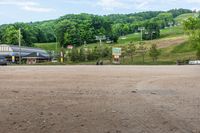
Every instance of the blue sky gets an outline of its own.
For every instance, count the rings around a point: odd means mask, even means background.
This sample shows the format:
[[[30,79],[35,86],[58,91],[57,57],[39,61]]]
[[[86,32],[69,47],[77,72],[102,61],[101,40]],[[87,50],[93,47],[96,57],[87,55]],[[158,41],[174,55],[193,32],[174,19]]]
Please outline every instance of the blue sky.
[[[0,0],[0,24],[19,22],[41,21],[43,20],[54,19],[66,14],[68,14],[75,13],[73,14],[82,13],[89,13],[102,15],[106,14],[121,13],[130,13],[143,11],[156,10],[167,10],[175,8],[185,8],[194,10],[195,9],[199,10],[200,8],[200,0]]]

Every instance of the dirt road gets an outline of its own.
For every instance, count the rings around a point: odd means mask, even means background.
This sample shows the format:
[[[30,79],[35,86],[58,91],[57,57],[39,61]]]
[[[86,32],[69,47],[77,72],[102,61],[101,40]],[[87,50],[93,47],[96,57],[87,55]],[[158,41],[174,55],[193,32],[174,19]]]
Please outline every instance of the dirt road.
[[[0,67],[0,133],[200,133],[200,66],[111,66],[105,66],[101,67],[95,66],[37,66],[33,67]]]

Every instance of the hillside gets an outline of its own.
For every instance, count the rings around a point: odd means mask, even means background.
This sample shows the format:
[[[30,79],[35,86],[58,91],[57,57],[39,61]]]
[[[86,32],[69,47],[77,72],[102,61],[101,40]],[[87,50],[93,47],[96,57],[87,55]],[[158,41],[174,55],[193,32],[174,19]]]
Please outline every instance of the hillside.
[[[157,64],[175,64],[177,60],[186,60],[190,58],[195,58],[195,48],[191,46],[188,42],[188,38],[184,33],[182,27],[170,27],[172,28],[168,28],[161,30],[161,38],[156,40],[144,41],[146,47],[148,48],[153,44],[157,44],[157,45],[161,52],[161,54],[159,57]],[[134,34],[130,34],[125,36],[120,37],[119,42],[114,44],[109,44],[103,43],[103,46],[107,46],[106,45],[114,47],[123,47],[131,43],[132,41],[137,47],[140,40],[140,36],[139,32]],[[140,54],[136,54],[134,58],[133,63],[129,57],[127,57],[122,60],[122,64],[139,64],[137,65],[143,64],[142,62],[142,58]],[[52,50],[55,49],[55,44],[50,43],[52,44],[36,44],[37,47],[44,48],[48,50]],[[150,64],[154,64],[148,54],[145,55],[145,64],[150,65]],[[98,44],[100,43],[95,43],[91,44],[87,44],[86,47],[89,48],[93,48],[100,45]],[[85,64],[89,63],[90,64],[94,64],[94,62],[87,62],[83,64]],[[82,64],[84,63],[79,63]]]
[[[97,15],[84,13],[80,14],[68,14],[57,19],[39,22],[23,23],[17,23],[5,25],[0,25],[0,37],[1,43],[7,44],[18,45],[18,30],[21,29],[22,39],[22,45],[27,46],[31,46],[35,43],[52,43],[56,41],[63,47],[70,45],[80,46],[87,42],[87,44],[93,43],[97,42],[96,36],[105,36],[106,38],[116,42],[120,36],[127,35],[139,32],[139,27],[145,27],[145,32],[148,31],[154,30],[155,34],[152,36],[154,40],[159,37],[159,29],[163,29],[170,26],[176,17],[182,14],[189,13],[193,12],[191,10],[183,9],[175,9],[167,11],[150,11],[134,13],[126,14]],[[150,39],[150,35],[143,35],[144,39]]]
[[[187,14],[183,14],[175,18],[175,21],[179,23],[181,23],[185,20],[186,20],[191,17],[197,17],[198,15],[198,13],[185,13]]]

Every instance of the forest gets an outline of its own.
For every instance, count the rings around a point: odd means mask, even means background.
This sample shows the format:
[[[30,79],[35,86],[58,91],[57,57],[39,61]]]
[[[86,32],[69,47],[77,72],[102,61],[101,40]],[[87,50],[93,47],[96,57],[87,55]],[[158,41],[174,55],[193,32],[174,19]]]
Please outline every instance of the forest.
[[[104,15],[102,16],[83,13],[81,14],[70,14],[66,15],[54,20],[43,21],[39,22],[22,23],[6,24],[0,26],[0,44],[7,44],[18,45],[18,30],[21,29],[21,38],[23,46],[33,46],[34,43],[38,43],[57,42],[59,43],[60,47],[66,47],[67,45],[80,46],[86,43],[86,44],[97,42],[96,36],[105,36],[105,40],[108,40],[112,42],[117,42],[119,37],[136,32],[140,32],[140,27],[144,27],[145,29],[143,33],[143,39],[147,40],[159,38],[160,34],[160,30],[173,25],[177,25],[174,20],[174,18],[182,14],[188,13],[192,13],[192,10],[184,9],[174,9],[167,11],[150,11],[137,13],[125,14],[118,14]]]

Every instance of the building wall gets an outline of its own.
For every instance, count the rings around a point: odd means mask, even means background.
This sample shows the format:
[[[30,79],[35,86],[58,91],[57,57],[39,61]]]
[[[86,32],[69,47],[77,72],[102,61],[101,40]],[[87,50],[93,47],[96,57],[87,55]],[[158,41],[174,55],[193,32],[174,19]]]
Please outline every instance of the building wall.
[[[10,46],[6,45],[0,45],[0,52],[13,52],[12,48]]]

